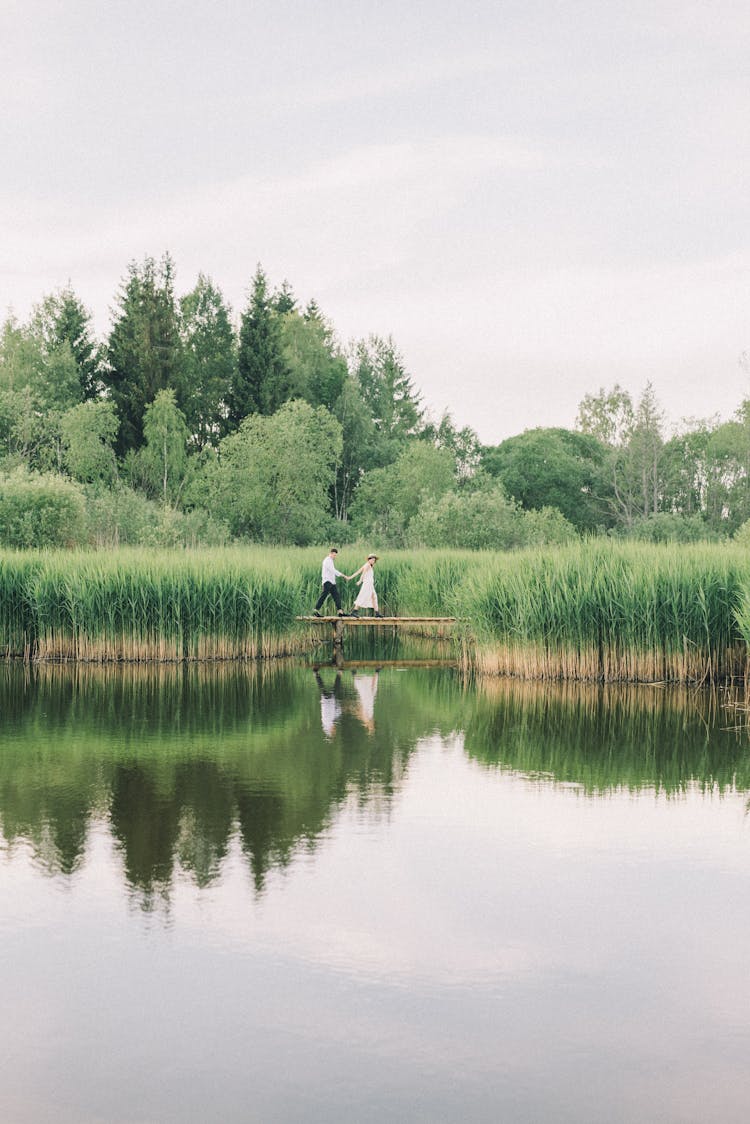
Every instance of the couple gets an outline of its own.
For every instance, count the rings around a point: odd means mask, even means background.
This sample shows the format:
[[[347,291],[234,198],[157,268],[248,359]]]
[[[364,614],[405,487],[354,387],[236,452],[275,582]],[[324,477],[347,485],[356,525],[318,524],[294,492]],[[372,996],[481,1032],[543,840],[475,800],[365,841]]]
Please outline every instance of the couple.
[[[313,616],[321,616],[320,610],[329,595],[334,600],[339,616],[347,615],[342,609],[340,596],[336,582],[337,575],[348,581],[360,575],[359,581],[360,587],[351,616],[358,617],[360,608],[372,608],[375,617],[380,618],[378,600],[374,585],[374,566],[379,556],[370,554],[364,564],[353,575],[347,575],[334,568],[338,550],[334,546],[322,563],[322,592],[313,612]]]

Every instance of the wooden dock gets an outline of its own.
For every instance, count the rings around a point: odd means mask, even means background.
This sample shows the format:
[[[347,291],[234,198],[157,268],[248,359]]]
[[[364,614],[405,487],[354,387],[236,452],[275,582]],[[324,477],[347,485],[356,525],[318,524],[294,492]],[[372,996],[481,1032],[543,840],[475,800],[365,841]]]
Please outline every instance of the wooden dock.
[[[319,616],[308,615],[296,617],[296,621],[323,627],[331,628],[335,659],[339,662],[343,656],[343,640],[345,628],[352,627],[379,628],[383,627],[398,628],[402,626],[429,625],[437,625],[446,626],[456,623],[457,617],[416,617],[394,616],[382,617],[364,616],[360,617],[346,616]]]

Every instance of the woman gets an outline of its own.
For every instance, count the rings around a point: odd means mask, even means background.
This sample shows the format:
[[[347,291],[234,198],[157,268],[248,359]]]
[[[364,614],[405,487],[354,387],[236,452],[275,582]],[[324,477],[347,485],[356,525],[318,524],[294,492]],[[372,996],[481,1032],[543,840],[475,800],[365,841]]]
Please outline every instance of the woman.
[[[378,599],[374,586],[374,565],[378,558],[376,554],[370,554],[361,568],[349,576],[349,580],[360,575],[359,580],[360,588],[351,615],[355,617],[359,616],[359,608],[372,608],[375,617],[383,618],[379,611]]]

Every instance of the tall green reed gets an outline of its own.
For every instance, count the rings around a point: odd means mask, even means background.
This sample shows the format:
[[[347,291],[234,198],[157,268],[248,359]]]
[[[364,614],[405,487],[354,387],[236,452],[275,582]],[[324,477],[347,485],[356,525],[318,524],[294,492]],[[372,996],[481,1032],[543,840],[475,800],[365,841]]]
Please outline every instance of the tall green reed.
[[[483,673],[554,679],[700,681],[744,672],[750,627],[750,561],[740,549],[728,545],[663,546],[593,542],[508,553],[421,550],[386,553],[375,570],[382,612],[404,616],[456,616],[456,628],[426,625],[419,632],[454,635],[467,665]],[[255,658],[303,652],[321,636],[313,627],[295,623],[295,617],[309,613],[320,591],[320,564],[325,548],[224,547],[190,551],[0,552],[0,649],[8,655],[97,660],[161,660]],[[338,568],[349,574],[359,567],[369,548],[347,546],[339,554]],[[352,604],[357,587],[340,582],[345,607]]]

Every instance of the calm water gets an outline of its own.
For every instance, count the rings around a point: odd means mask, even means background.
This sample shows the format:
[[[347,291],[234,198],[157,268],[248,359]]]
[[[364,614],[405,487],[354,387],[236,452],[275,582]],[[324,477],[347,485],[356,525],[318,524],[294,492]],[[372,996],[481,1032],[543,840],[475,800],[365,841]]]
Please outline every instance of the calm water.
[[[0,674],[0,1120],[11,1122],[284,1121],[745,1121],[750,1111],[750,816],[750,740],[710,696],[650,689],[626,692],[505,683],[469,690],[446,670],[241,669],[1,669]]]

